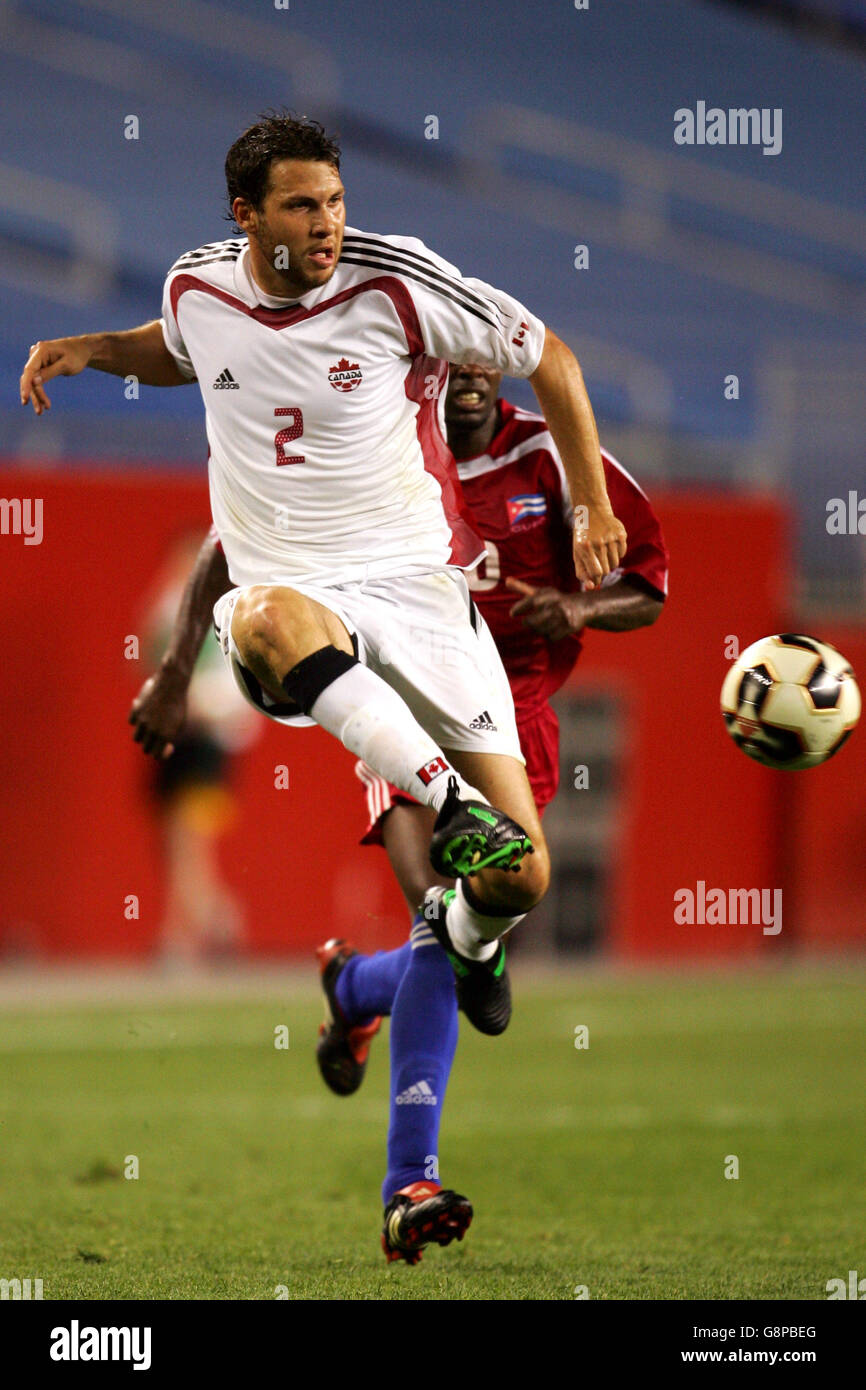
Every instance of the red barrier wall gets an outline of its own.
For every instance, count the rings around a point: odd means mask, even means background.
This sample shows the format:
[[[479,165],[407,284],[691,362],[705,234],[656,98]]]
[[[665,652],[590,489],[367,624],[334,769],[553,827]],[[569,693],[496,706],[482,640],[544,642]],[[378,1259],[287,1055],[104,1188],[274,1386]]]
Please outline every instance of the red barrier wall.
[[[0,883],[1,914],[6,933],[55,953],[142,955],[151,949],[162,909],[157,825],[146,794],[148,767],[126,721],[131,699],[149,671],[145,662],[124,659],[125,637],[141,633],[143,599],[172,539],[191,526],[208,527],[209,514],[205,481],[170,475],[24,473],[2,472],[2,495],[45,499],[43,544],[25,547],[22,537],[3,536],[1,589],[4,624],[0,749],[4,789],[0,828],[4,849]],[[364,945],[398,938],[405,922],[400,898],[374,853],[356,846],[364,815],[348,753],[320,730],[286,731],[263,719],[264,734],[238,765],[237,790],[243,814],[224,842],[226,870],[250,906],[250,938],[255,949],[268,952],[307,948],[328,935],[350,932]],[[274,788],[276,764],[289,765],[289,790]],[[124,902],[131,893],[139,897],[139,920],[125,919]]]
[[[43,544],[25,547],[22,536],[0,536],[3,657],[0,667],[0,759],[3,771],[0,935],[54,954],[143,955],[151,949],[162,910],[157,829],[145,797],[146,765],[125,721],[131,698],[148,672],[145,662],[124,659],[124,638],[140,632],[142,601],[172,537],[189,526],[207,526],[206,484],[183,475],[71,474],[5,469],[0,476],[3,496],[44,499]],[[591,632],[575,681],[609,683],[625,691],[631,713],[610,942],[617,954],[684,956],[766,950],[771,942],[758,927],[676,926],[672,895],[681,887],[784,887],[784,939],[819,937],[829,877],[850,921],[831,940],[850,940],[861,879],[846,877],[864,820],[862,761],[856,738],[828,768],[782,777],[751,764],[730,744],[717,709],[727,636],[736,633],[742,645],[779,626],[786,590],[783,516],[774,502],[716,494],[654,494],[672,553],[672,598],[656,627],[623,636]],[[226,871],[250,904],[252,945],[260,952],[307,950],[328,934],[349,934],[361,947],[396,944],[405,934],[406,914],[381,852],[357,847],[365,813],[348,754],[319,730],[287,731],[265,720],[261,740],[239,761],[237,787],[242,815],[225,840]],[[140,919],[126,921],[123,901],[132,893],[140,899]],[[274,788],[274,767],[289,765],[290,790]]]
[[[787,583],[785,521],[777,501],[710,491],[665,495],[653,490],[653,502],[662,522],[671,557],[670,598],[655,626],[627,634],[591,632],[572,681],[601,684],[625,692],[631,715],[621,801],[625,817],[620,832],[609,939],[615,952],[632,956],[715,956],[765,950],[770,939],[755,925],[680,925],[674,920],[675,892],[686,887],[697,895],[699,879],[710,889],[783,887],[783,777],[748,760],[730,741],[718,707],[732,636],[742,650],[761,635],[780,630]]]

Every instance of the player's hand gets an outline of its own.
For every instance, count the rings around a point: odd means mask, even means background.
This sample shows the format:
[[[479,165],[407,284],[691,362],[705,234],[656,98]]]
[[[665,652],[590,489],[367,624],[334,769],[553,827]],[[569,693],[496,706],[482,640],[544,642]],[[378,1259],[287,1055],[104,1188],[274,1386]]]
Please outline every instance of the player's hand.
[[[538,588],[510,576],[505,580],[507,588],[524,596],[510,610],[511,616],[522,618],[526,625],[552,640],[558,640],[580,630],[584,625],[581,610],[579,594],[566,594],[552,587]]]
[[[627,535],[624,526],[615,516],[610,507],[579,507],[575,507],[575,517],[573,535],[573,556],[577,578],[591,590],[598,588],[603,578],[617,568],[626,553]]]
[[[45,390],[45,383],[58,375],[75,375],[82,371],[88,364],[92,355],[92,348],[86,338],[76,337],[34,343],[31,347],[29,356],[20,380],[20,397],[22,406],[30,401],[37,416],[52,407]]]
[[[145,682],[131,707],[129,722],[135,727],[134,740],[142,746],[144,752],[160,759],[168,758],[174,751],[174,742],[185,720],[188,682],[161,670]]]

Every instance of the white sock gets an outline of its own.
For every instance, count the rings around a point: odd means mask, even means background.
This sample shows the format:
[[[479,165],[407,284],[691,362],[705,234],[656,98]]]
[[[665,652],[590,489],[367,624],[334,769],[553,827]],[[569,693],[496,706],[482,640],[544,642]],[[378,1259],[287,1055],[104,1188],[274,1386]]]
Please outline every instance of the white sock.
[[[438,811],[445,799],[450,775],[457,778],[460,797],[489,804],[487,798],[463,780],[446,759],[433,739],[422,729],[401,697],[381,678],[359,662],[332,681],[317,698],[310,709],[311,716],[379,774],[417,799]]]
[[[522,921],[526,914],[520,914],[512,917],[487,915],[478,911],[466,900],[463,881],[459,880],[456,886],[456,895],[447,909],[447,920],[448,932],[459,953],[470,959],[483,961],[491,958],[495,952],[500,938]]]

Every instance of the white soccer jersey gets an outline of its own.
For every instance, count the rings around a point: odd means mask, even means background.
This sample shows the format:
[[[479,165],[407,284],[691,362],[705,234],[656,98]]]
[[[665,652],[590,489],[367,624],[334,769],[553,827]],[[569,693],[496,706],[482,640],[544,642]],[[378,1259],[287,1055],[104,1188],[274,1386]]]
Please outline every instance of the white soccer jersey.
[[[530,376],[541,359],[545,327],[518,302],[481,281],[469,279],[414,238],[374,235],[346,228],[340,260],[330,280],[294,301],[280,301],[263,293],[252,281],[246,238],[208,244],[179,258],[166,279],[162,324],[166,344],[184,375],[197,378],[206,408],[212,514],[234,583],[343,583],[474,565],[484,548],[463,512],[462,496],[444,436],[444,399],[448,361],[480,363],[513,376]]]

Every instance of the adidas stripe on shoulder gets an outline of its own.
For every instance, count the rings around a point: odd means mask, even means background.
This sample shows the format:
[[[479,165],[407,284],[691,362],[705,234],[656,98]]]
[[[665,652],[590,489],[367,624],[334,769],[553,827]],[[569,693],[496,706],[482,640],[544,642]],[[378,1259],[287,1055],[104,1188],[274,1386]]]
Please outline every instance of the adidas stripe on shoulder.
[[[170,268],[169,274],[179,270],[191,270],[219,261],[234,261],[239,257],[246,243],[246,238],[231,238],[220,242],[207,243],[200,247],[182,254]]]
[[[467,285],[449,263],[412,249],[416,246],[427,252],[422,243],[414,239],[396,239],[352,231],[345,234],[340,258],[341,262],[366,266],[375,269],[390,269],[394,273],[415,281],[442,297],[450,300],[498,330],[503,331],[506,327],[499,306],[493,301]]]

